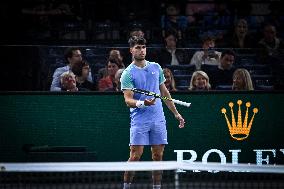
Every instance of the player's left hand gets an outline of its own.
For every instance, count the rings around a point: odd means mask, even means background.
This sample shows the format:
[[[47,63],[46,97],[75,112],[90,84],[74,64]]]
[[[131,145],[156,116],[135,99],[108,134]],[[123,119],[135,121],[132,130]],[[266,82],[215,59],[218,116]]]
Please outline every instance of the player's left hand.
[[[184,120],[182,116],[181,116],[179,113],[175,115],[176,119],[179,120],[179,128],[184,128],[185,121]]]
[[[153,99],[145,99],[144,102],[145,106],[150,106],[155,104],[155,102],[156,98],[151,98]]]

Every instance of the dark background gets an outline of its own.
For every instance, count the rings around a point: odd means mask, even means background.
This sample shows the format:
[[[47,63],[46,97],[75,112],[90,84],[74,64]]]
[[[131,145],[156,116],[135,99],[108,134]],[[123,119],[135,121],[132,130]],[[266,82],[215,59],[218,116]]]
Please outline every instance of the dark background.
[[[170,3],[175,3],[180,6],[181,16],[186,14],[185,8],[187,4],[218,4],[225,3],[233,20],[257,16],[263,16],[266,21],[274,23],[277,27],[279,37],[284,38],[283,34],[284,12],[279,0],[257,0],[243,1],[239,0],[225,1],[216,0],[212,1],[206,1],[200,0],[196,1],[184,0],[179,1],[153,0],[138,1],[122,0],[107,0],[103,1],[95,0],[24,0],[20,1],[12,0],[1,2],[0,11],[1,26],[0,45],[0,55],[1,59],[0,78],[1,91],[44,91],[49,90],[52,74],[57,67],[64,66],[63,49],[69,46],[80,46],[84,56],[89,62],[95,75],[98,68],[104,67],[107,54],[113,47],[121,50],[124,57],[128,57],[126,64],[129,64],[128,60],[130,56],[127,42],[130,30],[134,28],[142,28],[148,41],[149,52],[158,50],[164,45],[162,37],[161,18],[165,13],[165,7]],[[224,28],[217,26],[208,25],[201,20],[205,15],[194,15],[202,21],[192,24],[189,24],[188,28],[185,32],[183,40],[184,47],[191,54],[200,47],[201,39],[204,34],[222,31],[232,31],[234,21],[228,26]],[[28,14],[24,11],[31,10],[41,10],[40,6],[44,10],[57,10],[61,4],[67,5],[70,9],[71,14],[66,15],[62,14]],[[252,10],[253,4],[266,6],[270,12],[258,13],[261,15],[253,15]],[[262,24],[249,27],[258,40],[262,35]],[[245,55],[255,55],[251,51]],[[244,61],[250,61],[249,58],[245,57]]]

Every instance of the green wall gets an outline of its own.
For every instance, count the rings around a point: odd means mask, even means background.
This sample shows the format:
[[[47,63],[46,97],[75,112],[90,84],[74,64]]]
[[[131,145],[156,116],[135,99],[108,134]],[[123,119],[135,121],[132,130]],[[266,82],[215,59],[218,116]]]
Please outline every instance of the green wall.
[[[86,146],[88,151],[95,153],[96,161],[126,161],[129,154],[129,110],[124,103],[123,94],[115,94],[83,93],[79,94],[53,93],[1,93],[0,98],[0,130],[0,162],[18,162],[29,161],[33,159],[32,155],[24,152],[22,148],[26,144],[32,144],[36,146]],[[284,164],[284,154],[279,150],[284,149],[284,124],[284,93],[229,93],[181,93],[173,94],[174,98],[190,102],[192,106],[188,108],[177,105],[178,109],[186,121],[186,128],[178,129],[178,123],[166,107],[165,110],[168,129],[168,139],[169,143],[166,147],[164,160],[177,160],[177,154],[173,150],[194,150],[197,154],[197,160],[201,161],[203,154],[210,149],[217,149],[223,152],[228,162],[232,162],[232,156],[229,150],[240,149],[239,162],[248,163],[256,163],[256,154],[255,149],[276,149],[275,157],[269,152],[265,152],[263,158],[269,155],[269,163]],[[221,112],[221,108],[226,108],[229,119],[232,119],[228,104],[231,100],[235,105],[239,99],[245,102],[249,101],[252,105],[249,111],[249,120],[251,119],[253,107],[257,107],[259,111],[256,115],[248,138],[242,141],[238,141],[231,138],[224,116]],[[209,156],[208,161],[221,161],[215,152]],[[150,149],[146,148],[142,160],[150,160]],[[187,152],[183,159],[190,159],[191,155]],[[37,161],[50,161],[47,157]],[[245,106],[243,103],[242,107],[244,119]],[[237,105],[234,109],[237,120]]]

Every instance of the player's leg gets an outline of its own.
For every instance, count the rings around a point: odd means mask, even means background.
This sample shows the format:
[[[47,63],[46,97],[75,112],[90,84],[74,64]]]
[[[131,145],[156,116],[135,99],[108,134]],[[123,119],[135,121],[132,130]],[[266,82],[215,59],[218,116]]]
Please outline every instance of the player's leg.
[[[144,146],[142,145],[133,145],[131,146],[130,147],[130,156],[128,160],[129,161],[139,161],[143,153]],[[133,179],[135,172],[133,171],[125,171],[124,176],[124,189],[129,189]]]
[[[144,145],[149,145],[149,132],[150,128],[146,125],[135,125],[135,124],[131,126],[130,131],[130,156],[128,160],[129,161],[139,161],[143,153]],[[124,189],[129,189],[132,182],[134,176],[134,172],[132,171],[126,171],[124,174]]]
[[[152,125],[150,133],[150,140],[152,155],[152,160],[155,161],[162,161],[163,157],[164,150],[165,144],[168,144],[167,139],[166,121],[157,121]],[[161,188],[162,172],[163,171],[154,171],[152,172],[153,184],[153,188],[155,189],[159,189]]]
[[[162,145],[152,145],[151,149],[152,153],[152,160],[155,161],[162,161],[163,157],[163,154],[165,145],[161,144]],[[159,189],[161,188],[162,172],[161,170],[156,170],[158,171],[153,171],[152,173],[153,185],[153,189]]]

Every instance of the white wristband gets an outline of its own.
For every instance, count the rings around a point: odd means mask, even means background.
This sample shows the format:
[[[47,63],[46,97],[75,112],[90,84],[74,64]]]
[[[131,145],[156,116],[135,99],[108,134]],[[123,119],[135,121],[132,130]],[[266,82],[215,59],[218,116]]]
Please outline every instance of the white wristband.
[[[136,103],[136,107],[139,108],[144,108],[145,106],[144,101],[142,101],[138,100]]]

